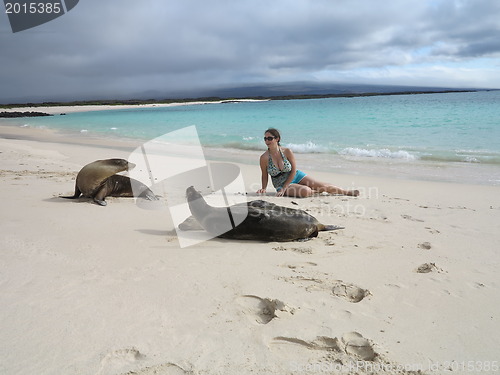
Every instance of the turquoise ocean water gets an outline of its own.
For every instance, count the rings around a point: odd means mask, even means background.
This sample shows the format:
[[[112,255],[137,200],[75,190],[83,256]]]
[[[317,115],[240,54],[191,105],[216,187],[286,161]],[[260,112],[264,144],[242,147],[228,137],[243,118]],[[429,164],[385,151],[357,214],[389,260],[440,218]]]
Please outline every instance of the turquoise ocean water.
[[[258,155],[266,148],[262,139],[265,128],[276,127],[282,132],[282,145],[293,148],[301,169],[309,168],[342,173],[388,175],[400,177],[500,185],[500,91],[480,91],[478,92],[383,96],[252,102],[240,102],[167,107],[120,109],[108,111],[74,113],[63,116],[2,120],[18,126],[44,127],[88,137],[130,138],[148,140],[180,128],[195,125],[203,145],[209,155],[213,153],[224,160],[224,152],[235,151],[227,154],[227,158],[233,160],[237,154],[237,161],[258,163]]]

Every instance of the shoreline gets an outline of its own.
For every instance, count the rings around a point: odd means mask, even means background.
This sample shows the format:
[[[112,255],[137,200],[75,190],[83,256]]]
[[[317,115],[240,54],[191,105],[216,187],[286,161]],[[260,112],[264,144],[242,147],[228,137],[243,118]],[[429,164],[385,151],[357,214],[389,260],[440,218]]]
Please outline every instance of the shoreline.
[[[103,159],[107,158],[118,157],[127,159],[132,151],[143,144],[144,140],[134,139],[83,137],[71,136],[53,129],[41,129],[7,126],[0,124],[0,140],[18,142],[22,144],[26,141],[32,143],[49,152],[58,149],[69,150],[73,147],[99,151]],[[442,189],[455,186],[470,192],[479,189],[500,189],[498,185],[469,183],[462,181],[435,180],[422,178],[410,174],[406,176],[394,175],[378,175],[370,172],[370,164],[365,162],[366,166],[363,170],[357,165],[358,170],[350,173],[340,169],[334,171],[317,168],[317,164],[306,158],[304,154],[299,154],[295,157],[305,164],[308,172],[318,179],[325,181],[330,181],[346,189],[355,189],[362,185],[361,189],[368,193],[374,186],[384,186],[388,190],[393,185],[404,184],[409,188],[414,184],[420,184],[424,186],[428,184],[438,186]],[[205,158],[209,161],[235,163],[246,170],[253,170],[252,177],[255,188],[250,190],[251,195],[260,188],[260,169],[256,162],[261,152],[257,151],[217,149],[204,147]],[[92,157],[88,157],[84,154],[79,153],[77,162],[85,164],[91,161]],[[270,180],[268,186],[268,194],[274,195],[274,189]]]
[[[38,112],[43,112],[52,115],[59,115],[68,113],[100,111],[123,109],[146,108],[183,106],[196,105],[219,104],[230,102],[254,102],[267,101],[267,99],[247,99],[223,100],[215,101],[194,101],[184,102],[162,103],[140,104],[124,104],[108,105],[104,104],[88,105],[59,105],[49,106],[41,104],[25,105],[26,104],[14,105],[8,108],[3,108],[0,104],[0,110],[7,112],[28,112],[36,108]]]
[[[341,231],[325,232],[306,242],[261,242],[214,239],[181,249],[168,211],[139,209],[130,198],[107,198],[107,207],[101,207],[86,199],[68,200],[58,197],[73,192],[77,171],[90,161],[115,157],[126,158],[137,145],[102,140],[99,144],[65,143],[69,138],[38,129],[28,129],[32,139],[15,139],[17,128],[8,138],[0,137],[1,197],[0,261],[2,265],[0,331],[5,343],[2,348],[2,369],[11,375],[31,373],[71,373],[123,375],[132,372],[142,375],[158,372],[217,374],[221,372],[284,375],[311,365],[360,364],[356,372],[367,375],[375,367],[383,374],[411,374],[410,369],[438,375],[453,366],[455,375],[471,373],[454,365],[474,360],[474,366],[491,366],[496,359],[500,340],[497,335],[500,288],[497,273],[500,261],[498,250],[500,211],[498,201],[499,187],[405,180],[315,172],[318,177],[342,186],[362,188],[360,198],[320,195],[302,199],[276,198],[271,190],[265,197],[254,195],[254,184],[260,184],[259,166],[239,164],[250,199],[262,199],[279,205],[306,210],[324,223],[345,226]],[[375,358],[362,362],[345,343],[350,332],[358,332],[375,352]],[[364,298],[354,303],[344,291],[361,288]]]
[[[133,99],[121,100],[90,100],[66,102],[21,103],[4,104],[0,104],[0,109],[32,108],[71,107],[106,107],[123,107],[148,106],[161,106],[201,104],[220,103],[245,102],[261,101],[280,100],[322,99],[329,98],[346,98],[376,96],[411,95],[475,92],[482,91],[498,91],[499,89],[483,89],[465,88],[463,89],[421,90],[378,92],[337,93],[325,94],[297,94],[287,95],[259,96],[238,98],[230,97],[217,97],[199,98],[163,99],[139,100]],[[97,104],[85,104],[87,103],[99,103]]]
[[[408,161],[396,159],[349,157],[345,157],[334,154],[321,154],[296,152],[296,158],[302,170],[311,173],[332,173],[354,177],[359,176],[383,177],[393,179],[416,181],[429,181],[484,186],[500,186],[500,173],[496,165],[473,163],[414,160]],[[139,146],[147,140],[113,136],[98,137],[94,134],[90,135],[73,132],[47,128],[34,128],[13,123],[18,119],[6,119],[10,124],[0,122],[0,137],[5,138],[33,140],[51,143],[62,143],[103,147],[115,147],[132,150]],[[245,164],[254,165],[258,162],[258,158],[264,150],[251,150],[231,148],[211,147],[205,146],[204,151],[207,158],[215,160],[229,162],[234,161]],[[78,111],[79,107],[73,110]]]

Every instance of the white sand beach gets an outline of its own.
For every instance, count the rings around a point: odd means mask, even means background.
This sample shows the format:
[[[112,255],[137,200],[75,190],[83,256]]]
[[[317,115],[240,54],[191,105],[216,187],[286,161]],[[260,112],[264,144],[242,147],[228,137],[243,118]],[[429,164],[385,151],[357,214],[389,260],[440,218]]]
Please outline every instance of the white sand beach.
[[[343,225],[343,230],[319,233],[318,237],[305,242],[261,242],[215,239],[181,249],[168,210],[147,211],[137,207],[132,198],[107,198],[108,206],[100,207],[88,199],[66,200],[58,196],[73,194],[76,175],[83,165],[99,159],[126,158],[138,144],[87,140],[85,144],[44,130],[0,126],[0,190],[1,214],[0,257],[0,374],[71,374],[94,375],[135,374],[257,374],[388,373],[466,374],[499,372],[500,282],[498,275],[500,232],[500,187],[378,178],[307,171],[318,178],[343,187],[361,189],[359,198],[320,195],[306,199],[276,198],[271,188],[264,199],[285,206],[304,209],[327,224]],[[254,165],[240,165],[249,193],[261,182],[257,151]],[[248,199],[260,198],[250,193]]]
[[[193,101],[183,102],[163,103],[132,105],[125,104],[109,105],[102,104],[100,105],[88,105],[66,106],[57,105],[51,106],[38,105],[34,106],[29,106],[5,108],[1,109],[0,112],[40,112],[52,115],[56,115],[79,112],[84,112],[123,109],[143,108],[164,107],[169,107],[193,105],[208,104],[218,104],[229,101],[234,102],[254,102],[267,101],[267,99],[235,99],[233,100],[205,101]]]

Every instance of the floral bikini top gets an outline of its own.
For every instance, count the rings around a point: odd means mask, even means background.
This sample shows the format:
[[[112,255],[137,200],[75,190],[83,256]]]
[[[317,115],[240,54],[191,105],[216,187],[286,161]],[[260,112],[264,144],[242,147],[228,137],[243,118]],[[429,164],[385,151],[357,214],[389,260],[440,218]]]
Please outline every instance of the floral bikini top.
[[[272,159],[270,152],[269,154],[269,158],[268,162],[267,171],[271,177],[272,183],[275,188],[282,188],[288,177],[292,169],[292,166],[290,162],[286,157],[280,147],[279,151],[283,159],[284,164],[283,169],[280,170],[274,163]]]

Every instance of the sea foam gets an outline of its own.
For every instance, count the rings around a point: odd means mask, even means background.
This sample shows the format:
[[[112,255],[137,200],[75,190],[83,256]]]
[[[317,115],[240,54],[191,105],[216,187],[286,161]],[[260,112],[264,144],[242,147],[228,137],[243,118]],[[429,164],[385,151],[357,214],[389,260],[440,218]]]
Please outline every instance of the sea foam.
[[[388,149],[365,149],[349,147],[344,149],[339,152],[340,155],[349,156],[361,157],[382,158],[398,159],[409,160],[415,160],[419,158],[405,150],[392,151]]]
[[[285,146],[293,150],[294,152],[299,153],[322,153],[330,151],[326,147],[318,145],[311,141],[306,142],[308,143],[300,144],[287,143]]]

